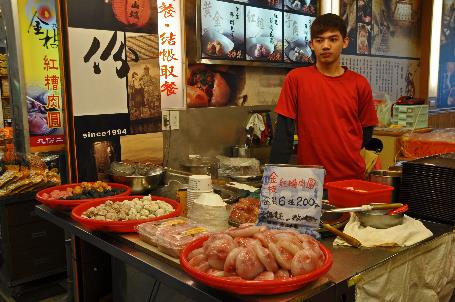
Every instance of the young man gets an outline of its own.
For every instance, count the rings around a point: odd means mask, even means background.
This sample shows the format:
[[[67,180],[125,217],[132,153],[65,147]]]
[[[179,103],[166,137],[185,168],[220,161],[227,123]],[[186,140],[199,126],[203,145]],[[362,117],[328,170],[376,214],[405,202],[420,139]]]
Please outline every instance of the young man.
[[[288,163],[292,150],[294,129],[297,125],[298,143],[298,165],[322,165],[327,171],[325,182],[346,179],[359,179],[363,178],[365,167],[364,161],[360,153],[361,149],[372,136],[373,127],[377,124],[377,118],[372,99],[372,93],[371,88],[366,78],[340,65],[340,56],[342,49],[347,47],[349,42],[346,36],[346,26],[341,18],[334,14],[325,14],[316,18],[311,27],[311,38],[310,45],[316,57],[316,64],[309,67],[297,68],[289,72],[285,79],[275,111],[278,115],[275,137],[272,146],[270,163]]]

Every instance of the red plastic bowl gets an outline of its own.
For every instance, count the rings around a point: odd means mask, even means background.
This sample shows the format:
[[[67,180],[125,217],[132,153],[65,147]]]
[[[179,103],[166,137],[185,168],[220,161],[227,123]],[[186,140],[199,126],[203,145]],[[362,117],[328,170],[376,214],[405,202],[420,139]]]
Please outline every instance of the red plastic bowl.
[[[153,218],[139,220],[117,221],[107,221],[83,218],[81,214],[90,208],[97,206],[109,200],[116,202],[120,202],[126,200],[131,200],[135,198],[142,198],[145,196],[127,196],[125,197],[119,196],[108,198],[109,199],[91,201],[80,205],[76,207],[72,210],[71,217],[85,227],[92,231],[96,230],[101,231],[117,232],[119,233],[136,232],[135,227],[136,226],[142,223],[164,219],[179,216],[181,212],[180,204],[177,201],[163,197],[155,196],[151,196],[153,200],[161,200],[171,205],[176,210],[173,212],[168,214]]]
[[[294,277],[284,280],[266,280],[262,281],[229,279],[215,276],[199,271],[190,265],[187,259],[189,253],[195,249],[202,247],[203,243],[208,239],[208,236],[204,236],[194,241],[184,248],[180,255],[180,264],[187,273],[199,281],[205,284],[215,288],[227,291],[232,293],[244,295],[261,294],[275,294],[288,292],[299,289],[305,284],[315,280],[319,278],[323,275],[328,272],[332,264],[332,255],[326,247],[319,242],[319,245],[325,257],[325,260],[322,266],[310,273]]]
[[[92,201],[97,200],[106,200],[114,197],[121,196],[127,196],[131,194],[131,188],[126,185],[115,183],[109,183],[107,184],[113,188],[125,190],[123,192],[113,196],[102,197],[100,198],[74,200],[66,199],[68,200],[60,199],[55,199],[45,198],[42,196],[46,193],[49,194],[55,190],[64,191],[68,188],[73,188],[82,184],[80,183],[76,183],[72,184],[69,184],[51,187],[42,190],[38,192],[35,196],[36,200],[49,207],[58,209],[63,210],[70,210],[75,207],[81,204]]]

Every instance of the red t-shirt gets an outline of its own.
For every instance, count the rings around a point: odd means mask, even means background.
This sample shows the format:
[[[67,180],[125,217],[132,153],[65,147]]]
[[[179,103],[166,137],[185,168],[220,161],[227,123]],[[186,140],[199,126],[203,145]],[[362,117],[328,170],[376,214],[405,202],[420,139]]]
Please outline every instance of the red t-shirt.
[[[345,66],[345,71],[341,76],[333,77],[326,76],[319,72],[315,66],[293,69],[286,77],[274,112],[296,120],[298,139],[298,163],[302,165],[322,165],[327,171],[325,182],[346,179],[363,179],[365,164],[360,152],[363,138],[362,128],[376,125],[378,121],[372,98],[372,91],[367,79],[361,75],[349,70]]]

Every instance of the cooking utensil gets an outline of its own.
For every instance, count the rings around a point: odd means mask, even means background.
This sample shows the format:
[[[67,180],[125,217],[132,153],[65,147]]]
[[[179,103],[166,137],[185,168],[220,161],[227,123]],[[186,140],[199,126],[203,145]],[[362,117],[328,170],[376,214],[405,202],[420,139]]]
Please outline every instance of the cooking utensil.
[[[355,238],[349,235],[348,235],[337,229],[328,224],[323,224],[323,226],[324,228],[340,237],[349,244],[354,247],[358,248],[361,246],[361,242],[359,241]]]
[[[388,228],[402,224],[404,216],[404,212],[400,209],[401,213],[390,215],[388,209],[382,209],[380,210],[373,210],[361,212],[356,212],[361,224],[366,227],[371,227],[379,229],[384,229]]]
[[[251,153],[249,148],[246,146],[245,146],[236,145],[231,147],[232,155],[232,157],[236,157],[247,158],[251,157]]]
[[[398,214],[405,213],[408,209],[409,208],[407,204],[404,204],[402,207],[395,209],[389,211],[388,214],[389,215],[394,215]]]
[[[112,181],[130,186],[133,194],[144,194],[148,193],[153,190],[154,190],[163,185],[164,171],[161,167],[157,167],[147,173],[149,174],[144,176],[138,175],[130,175],[126,176],[116,175],[111,172],[107,173]]]
[[[400,171],[378,170],[373,170],[369,175],[369,179],[371,182],[380,183],[394,187],[394,189],[392,192],[392,197],[391,201],[394,202],[398,200],[399,200],[400,186],[401,182],[401,178],[402,172]]]
[[[230,175],[229,177],[234,180],[240,182],[248,182],[261,180],[263,175],[261,174],[259,175]]]
[[[322,226],[324,223],[329,225],[335,228],[339,229],[345,226],[348,221],[349,221],[350,215],[349,213],[328,212],[328,210],[336,208],[334,205],[330,204],[326,200],[322,200],[322,213],[320,219],[320,227],[316,230],[322,235],[320,236],[326,237],[331,235],[328,230],[327,230]]]
[[[218,164],[217,164],[216,160],[212,159],[208,157],[204,157],[197,155],[198,156],[190,157],[185,160],[180,164],[183,168],[185,172],[189,172],[191,174],[196,174],[200,175],[204,174],[211,175],[217,175]]]
[[[325,212],[335,212],[339,213],[348,212],[360,212],[376,210],[394,209],[399,208],[403,206],[403,204],[399,203],[393,203],[389,204],[375,204],[363,205],[359,207],[352,207],[342,208],[330,209]]]

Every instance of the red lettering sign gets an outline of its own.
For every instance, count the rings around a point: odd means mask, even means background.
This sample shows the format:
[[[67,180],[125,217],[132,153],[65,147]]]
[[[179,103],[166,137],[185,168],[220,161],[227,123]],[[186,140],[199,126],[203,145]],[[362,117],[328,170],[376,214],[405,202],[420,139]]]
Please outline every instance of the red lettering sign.
[[[62,127],[60,115],[60,112],[56,111],[49,111],[51,112],[47,112],[48,122],[48,127],[51,128],[60,128]]]

